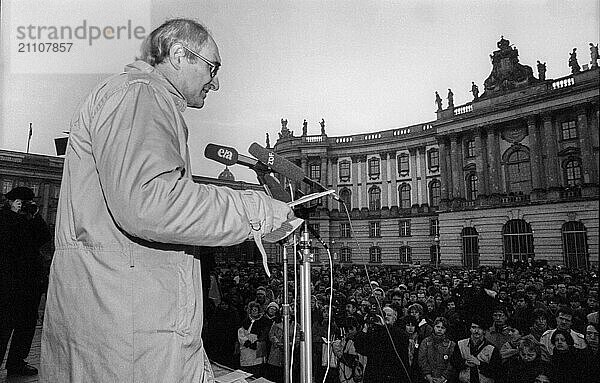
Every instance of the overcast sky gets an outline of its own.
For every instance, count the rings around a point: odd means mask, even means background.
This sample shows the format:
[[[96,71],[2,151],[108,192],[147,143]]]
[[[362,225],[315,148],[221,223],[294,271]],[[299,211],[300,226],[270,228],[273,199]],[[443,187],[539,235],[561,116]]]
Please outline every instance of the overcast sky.
[[[219,46],[223,64],[219,72],[220,90],[209,94],[203,109],[186,111],[194,174],[216,177],[224,167],[202,158],[207,142],[233,146],[245,155],[252,141],[265,145],[265,133],[269,133],[274,145],[282,116],[289,121],[288,127],[299,136],[303,119],[308,119],[308,134],[320,133],[319,121],[324,117],[328,136],[337,136],[390,129],[435,120],[434,92],[438,90],[445,101],[448,87],[454,91],[456,106],[469,101],[472,80],[483,90],[483,82],[491,72],[490,56],[502,34],[519,50],[520,63],[531,66],[537,76],[536,59],[547,63],[547,79],[569,75],[568,54],[576,46],[580,65],[589,63],[589,42],[597,44],[599,39],[600,3],[596,0],[560,1],[556,0],[474,1],[410,0],[394,1],[344,0],[318,1],[296,0],[246,1],[234,0],[162,1],[140,0],[127,3],[138,5],[140,23],[152,29],[171,17],[190,17],[200,20],[211,30]],[[53,139],[68,129],[69,121],[77,106],[98,81],[132,61],[138,52],[133,49],[118,48],[120,64],[109,62],[107,53],[104,73],[95,73],[88,55],[61,56],[62,62],[49,54],[31,59],[18,52],[8,36],[15,33],[15,19],[22,21],[35,15],[2,1],[2,67],[0,129],[0,149],[26,151],[29,122],[34,125],[30,152],[55,155]],[[39,15],[48,26],[67,14],[83,15],[91,21],[98,2],[63,0],[62,7],[52,6],[56,13]],[[238,179],[255,182],[252,174],[234,166],[231,170]],[[44,66],[58,64],[65,68],[59,73],[44,73]],[[37,0],[37,4],[54,3],[60,0]],[[113,18],[120,14],[109,7]]]

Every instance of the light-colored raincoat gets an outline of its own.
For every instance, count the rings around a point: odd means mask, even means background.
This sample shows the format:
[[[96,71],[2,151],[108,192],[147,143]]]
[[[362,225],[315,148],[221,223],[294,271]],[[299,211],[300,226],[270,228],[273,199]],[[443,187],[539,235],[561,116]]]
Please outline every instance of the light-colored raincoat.
[[[163,383],[212,381],[212,372],[202,345],[202,291],[199,260],[193,258],[191,245],[219,246],[237,244],[251,237],[252,227],[268,233],[273,223],[275,207],[264,193],[227,189],[192,182],[187,141],[188,132],[181,113],[186,108],[185,100],[162,75],[148,64],[138,61],[126,67],[125,72],[101,83],[85,101],[72,122],[62,181],[56,226],[56,250],[51,269],[42,340],[40,379],[44,382],[58,383],[71,382],[159,382]]]

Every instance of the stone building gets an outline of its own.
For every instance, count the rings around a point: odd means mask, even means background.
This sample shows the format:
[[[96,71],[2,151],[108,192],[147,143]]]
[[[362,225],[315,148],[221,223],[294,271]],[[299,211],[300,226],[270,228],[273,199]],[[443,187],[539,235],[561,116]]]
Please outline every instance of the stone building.
[[[599,71],[597,67],[556,79],[546,79],[544,75],[535,77],[530,67],[519,63],[518,51],[502,38],[491,56],[492,68],[481,95],[473,88],[474,101],[443,109],[439,100],[435,120],[402,128],[348,136],[328,137],[322,120],[320,135],[308,135],[305,122],[300,136],[295,136],[285,120],[274,148],[276,152],[300,165],[308,177],[336,191],[348,208],[350,221],[341,204],[326,199],[311,212],[310,223],[327,242],[338,262],[404,265],[429,263],[472,267],[534,260],[580,268],[598,263],[599,205],[598,181]],[[322,258],[322,250],[315,246],[316,258]],[[296,185],[308,192],[307,186]]]

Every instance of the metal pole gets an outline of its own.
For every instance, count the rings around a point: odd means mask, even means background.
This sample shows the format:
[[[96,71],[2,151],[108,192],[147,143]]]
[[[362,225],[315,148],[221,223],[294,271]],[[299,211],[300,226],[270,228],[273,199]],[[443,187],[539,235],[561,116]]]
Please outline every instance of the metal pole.
[[[291,379],[290,374],[290,340],[289,335],[290,331],[289,324],[289,318],[290,314],[289,311],[288,288],[288,266],[287,249],[285,245],[286,244],[282,244],[283,248],[283,282],[284,286],[283,293],[283,316],[284,338],[284,383],[290,383]]]
[[[311,261],[310,246],[308,230],[306,220],[304,224],[304,229],[301,235],[301,242],[302,256],[300,268],[301,298],[301,327],[302,331],[301,336],[301,383],[312,383],[312,331],[311,327],[312,323],[311,318]]]
[[[30,121],[29,126],[28,138],[27,145],[27,153],[29,153],[30,147],[30,142],[32,135],[32,124]]]

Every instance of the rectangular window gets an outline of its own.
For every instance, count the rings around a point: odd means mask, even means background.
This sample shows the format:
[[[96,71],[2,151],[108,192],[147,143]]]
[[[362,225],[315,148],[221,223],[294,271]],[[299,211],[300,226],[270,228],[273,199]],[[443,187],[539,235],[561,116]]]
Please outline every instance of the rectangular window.
[[[351,228],[349,223],[347,222],[342,222],[340,225],[340,237],[343,238],[351,238]]]
[[[574,121],[570,121],[566,122],[561,123],[561,130],[562,140],[567,140],[577,138],[577,131],[576,122]]]
[[[318,263],[320,263],[321,262],[320,257],[320,249],[316,247],[312,247],[311,250],[311,251],[313,255],[313,262]]]
[[[408,175],[410,170],[409,165],[409,155],[404,153],[398,157],[398,174],[401,176],[406,176]]]
[[[430,219],[430,236],[439,236],[439,221],[437,218],[434,218]]]
[[[321,177],[321,168],[320,164],[311,164],[310,167],[310,179],[314,180],[319,181]]]
[[[466,157],[475,157],[475,140],[467,140],[466,143],[465,151],[466,153]]]
[[[411,228],[410,230],[411,221],[409,220],[400,220],[399,223],[399,236],[403,237],[410,236],[411,236]]]
[[[400,263],[407,264],[412,262],[411,248],[408,246],[402,246],[399,251],[400,261]]]
[[[380,162],[379,158],[373,157],[368,160],[368,170],[369,178],[374,179],[379,178],[380,172]]]
[[[351,163],[348,161],[343,161],[339,163],[339,177],[341,182],[346,182],[350,181],[350,175]]]
[[[352,255],[351,248],[345,247],[340,249],[340,262],[347,263],[353,262],[352,261]]]
[[[439,150],[435,149],[432,149],[428,151],[428,166],[430,171],[437,171],[439,168]]]
[[[381,263],[381,248],[374,246],[376,247],[371,247],[369,252],[370,254],[370,262],[373,263]]]
[[[321,234],[319,233],[320,229],[320,224],[316,223],[312,223],[314,224],[309,224],[309,228],[312,232],[317,234],[317,235]]]
[[[370,225],[369,236],[372,237],[380,237],[380,222],[370,222],[369,225]]]

